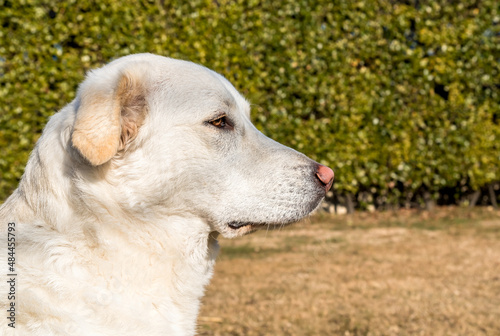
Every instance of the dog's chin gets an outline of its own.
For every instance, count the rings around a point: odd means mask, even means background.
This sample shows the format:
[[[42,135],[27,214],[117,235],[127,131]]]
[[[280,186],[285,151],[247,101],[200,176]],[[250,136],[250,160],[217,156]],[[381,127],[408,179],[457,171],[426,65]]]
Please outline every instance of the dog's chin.
[[[247,223],[239,222],[232,222],[227,224],[223,224],[221,229],[219,231],[222,236],[226,238],[234,238],[246,235],[256,231],[260,229],[272,229],[285,226],[284,225],[294,223],[292,222],[285,224],[275,224],[259,223],[255,223],[245,222]]]
[[[249,234],[261,229],[270,230],[282,228],[289,225],[297,222],[315,212],[319,207],[324,196],[320,196],[315,198],[307,207],[299,208],[294,208],[293,211],[289,211],[286,215],[278,216],[277,220],[264,221],[262,222],[258,221],[236,220],[227,222],[215,221],[217,230],[224,238],[234,238]]]
[[[241,236],[249,234],[269,225],[265,224],[255,223],[239,223],[233,222],[228,224],[227,225],[226,223],[224,232],[221,234],[227,238],[232,238]]]

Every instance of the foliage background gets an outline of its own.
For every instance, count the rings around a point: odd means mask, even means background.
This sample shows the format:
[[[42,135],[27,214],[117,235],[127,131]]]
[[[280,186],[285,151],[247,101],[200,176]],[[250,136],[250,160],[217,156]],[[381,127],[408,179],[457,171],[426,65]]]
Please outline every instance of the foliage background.
[[[411,205],[427,196],[448,203],[457,202],[468,193],[497,184],[500,179],[500,8],[498,0],[405,0],[340,1],[322,0],[246,1],[212,0],[169,1],[165,0],[96,1],[88,0],[0,0],[0,199],[7,197],[17,184],[29,154],[49,117],[74,98],[77,85],[88,70],[130,53],[149,52],[200,63],[225,75],[254,105],[253,118],[258,127],[269,136],[301,151],[336,170],[336,195],[352,195],[360,206]]]

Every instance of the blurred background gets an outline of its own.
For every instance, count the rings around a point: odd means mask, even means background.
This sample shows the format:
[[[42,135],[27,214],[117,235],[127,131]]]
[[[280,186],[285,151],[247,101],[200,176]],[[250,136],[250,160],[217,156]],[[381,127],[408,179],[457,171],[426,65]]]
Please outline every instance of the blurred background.
[[[181,1],[159,0],[96,1],[84,0],[0,0],[0,204],[15,188],[32,149],[49,117],[73,99],[78,86],[88,71],[126,54],[147,52],[198,62],[226,76],[252,103],[252,118],[261,132],[333,168],[336,174],[334,187],[323,206],[326,211],[292,227],[272,232],[263,231],[235,240],[220,240],[222,249],[211,285],[207,289],[199,319],[199,335],[500,335],[500,211],[495,210],[500,194],[500,8],[499,0],[381,0],[365,1],[281,0],[201,0]],[[331,215],[326,212],[351,213],[347,216]]]

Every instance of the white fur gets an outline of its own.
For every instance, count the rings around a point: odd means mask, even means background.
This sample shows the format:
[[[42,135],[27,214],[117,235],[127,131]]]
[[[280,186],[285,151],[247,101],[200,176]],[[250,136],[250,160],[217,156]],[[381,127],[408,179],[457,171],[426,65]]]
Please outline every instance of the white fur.
[[[0,238],[6,242],[7,223],[14,222],[16,226],[17,319],[16,324],[17,335],[194,335],[200,299],[211,276],[218,249],[217,234],[235,238],[263,226],[284,225],[304,217],[318,205],[326,192],[315,176],[317,163],[261,134],[249,121],[249,105],[226,79],[208,69],[192,63],[148,54],[126,56],[90,73],[80,88],[76,99],[51,118],[31,155],[19,187],[0,209]],[[146,92],[147,112],[135,138],[107,162],[94,166],[73,146],[72,137],[82,99],[96,91],[106,96],[112,95],[122,72],[129,71],[139,73]],[[0,295],[0,335],[14,334],[6,325],[6,298],[7,250],[0,251],[1,276]],[[223,113],[231,119],[235,129],[221,130],[208,123]],[[254,224],[232,229],[229,224],[237,222]],[[107,135],[95,124],[94,134]]]

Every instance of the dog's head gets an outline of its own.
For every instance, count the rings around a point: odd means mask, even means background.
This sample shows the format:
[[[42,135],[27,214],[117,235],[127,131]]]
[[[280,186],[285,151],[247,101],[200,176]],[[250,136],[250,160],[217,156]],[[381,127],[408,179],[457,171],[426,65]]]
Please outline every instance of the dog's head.
[[[202,218],[215,230],[227,237],[239,236],[263,226],[283,225],[299,220],[316,208],[333,182],[333,170],[315,162],[303,155],[266,137],[253,126],[249,117],[250,105],[226,79],[207,68],[191,63],[148,54],[141,54],[121,58],[100,69],[91,72],[79,88],[75,106],[75,117],[70,138],[73,150],[85,173],[80,176],[80,180],[98,171],[91,183],[102,184],[95,177],[106,180],[106,190],[101,197],[110,199],[126,213],[142,216],[146,213],[173,214]]]

